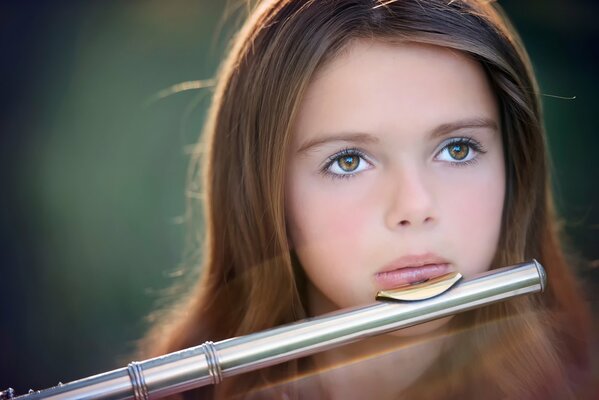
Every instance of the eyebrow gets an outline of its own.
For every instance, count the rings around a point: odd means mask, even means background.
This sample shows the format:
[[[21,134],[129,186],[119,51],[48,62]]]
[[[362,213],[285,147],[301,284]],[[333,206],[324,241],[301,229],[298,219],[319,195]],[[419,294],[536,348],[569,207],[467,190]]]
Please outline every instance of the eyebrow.
[[[361,143],[375,143],[379,142],[379,138],[369,133],[357,132],[340,132],[308,140],[298,149],[298,153],[302,153],[308,150],[322,145],[326,143],[338,141],[343,141]],[[481,118],[470,118],[442,124],[433,129],[430,134],[431,139],[441,137],[457,130],[466,129],[488,129],[498,131],[498,124],[492,119],[480,117]]]
[[[442,124],[433,129],[430,136],[433,138],[441,137],[457,130],[466,129],[489,129],[494,131],[498,131],[498,125],[493,119],[487,118],[479,117],[481,118],[473,118],[461,120],[449,123]]]
[[[315,138],[307,141],[298,149],[298,153],[306,152],[308,150],[312,148],[317,147],[329,142],[342,141],[354,142],[359,143],[374,143],[379,142],[379,139],[371,134],[358,132],[348,132],[344,133],[339,133],[328,135],[325,136],[327,137]]]

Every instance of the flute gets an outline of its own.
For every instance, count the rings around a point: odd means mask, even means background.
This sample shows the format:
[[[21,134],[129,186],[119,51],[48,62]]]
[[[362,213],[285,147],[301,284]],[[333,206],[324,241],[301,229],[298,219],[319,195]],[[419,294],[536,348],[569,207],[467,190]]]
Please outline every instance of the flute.
[[[378,293],[374,304],[342,310],[264,331],[213,343],[209,341],[204,344],[140,362],[132,362],[126,367],[39,391],[31,391],[26,395],[14,397],[14,390],[10,389],[0,392],[0,400],[9,399],[109,399],[113,400],[130,399],[140,400],[155,399],[207,385],[217,384],[223,379],[243,373],[271,366],[326,350],[372,336],[382,334],[523,295],[545,291],[546,277],[543,267],[535,260],[528,262],[492,270],[470,279],[461,279],[461,275],[455,273],[425,282],[397,289]]]

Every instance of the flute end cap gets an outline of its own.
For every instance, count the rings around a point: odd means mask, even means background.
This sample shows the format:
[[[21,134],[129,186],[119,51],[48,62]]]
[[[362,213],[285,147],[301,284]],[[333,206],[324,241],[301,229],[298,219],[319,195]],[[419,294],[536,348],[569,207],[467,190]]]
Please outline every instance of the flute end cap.
[[[541,289],[540,292],[542,293],[545,291],[547,283],[547,277],[546,272],[543,266],[535,259],[532,260],[532,261],[537,269],[539,276],[539,280]]]

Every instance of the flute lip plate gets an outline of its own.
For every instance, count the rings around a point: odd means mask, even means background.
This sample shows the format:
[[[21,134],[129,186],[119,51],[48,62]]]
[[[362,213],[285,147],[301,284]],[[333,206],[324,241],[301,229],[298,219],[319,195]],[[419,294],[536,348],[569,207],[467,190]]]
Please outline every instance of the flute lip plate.
[[[376,296],[376,300],[388,300],[411,301],[424,300],[438,295],[445,292],[456,284],[463,276],[457,272],[451,272],[423,282],[406,285],[393,289],[379,291]]]

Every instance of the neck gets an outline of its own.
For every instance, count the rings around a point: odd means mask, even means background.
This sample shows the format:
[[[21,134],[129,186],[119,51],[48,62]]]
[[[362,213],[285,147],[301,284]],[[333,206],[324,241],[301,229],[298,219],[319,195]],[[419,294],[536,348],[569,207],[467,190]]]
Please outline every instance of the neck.
[[[365,398],[388,399],[397,399],[406,388],[415,383],[428,367],[432,365],[442,350],[442,339],[416,341],[387,335],[369,339],[316,355],[315,360],[322,386],[330,399],[361,399]]]
[[[318,379],[330,399],[360,399],[364,398],[395,399],[399,397],[404,389],[413,384],[435,361],[441,353],[444,341],[440,333],[448,318],[405,329],[397,332],[369,338],[315,355],[314,359],[318,372]],[[312,286],[308,291],[310,315],[318,315],[339,309]]]

